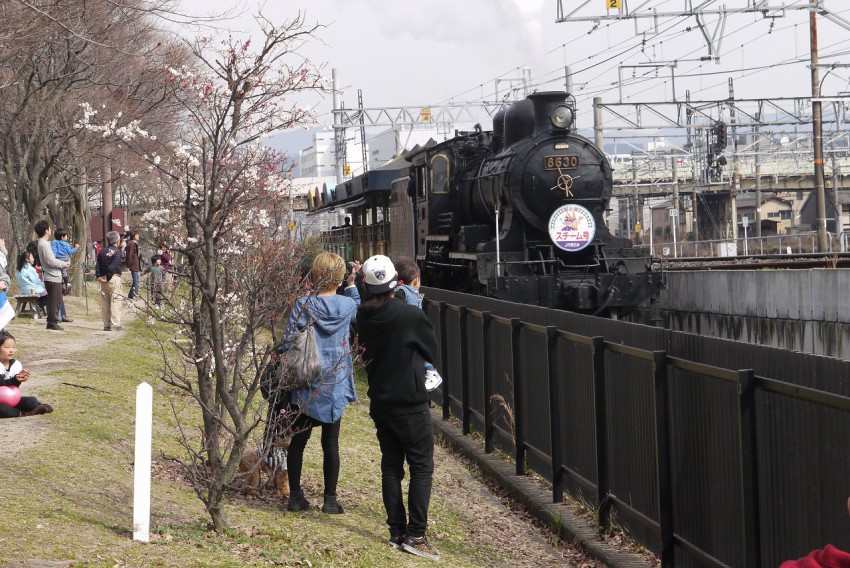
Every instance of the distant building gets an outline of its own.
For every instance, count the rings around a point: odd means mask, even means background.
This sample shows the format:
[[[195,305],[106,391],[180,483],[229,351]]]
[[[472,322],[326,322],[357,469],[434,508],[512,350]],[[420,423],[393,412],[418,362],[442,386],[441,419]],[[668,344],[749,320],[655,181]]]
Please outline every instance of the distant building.
[[[430,126],[417,125],[416,127],[400,126],[391,129],[371,137],[368,143],[370,150],[369,168],[374,169],[383,165],[403,152],[417,146],[424,146],[430,139],[439,142],[454,136],[454,128],[450,131],[436,125]],[[458,130],[465,130],[459,126]],[[472,126],[467,129],[471,130]]]
[[[299,162],[301,177],[336,177],[336,166],[335,139],[332,127],[326,127],[323,131],[316,132],[311,146],[299,151]],[[350,128],[346,131],[346,148],[344,165],[348,166],[349,173],[346,178],[364,173],[362,147],[358,130]],[[366,144],[367,157],[369,150],[369,144]]]
[[[772,193],[763,193],[760,206],[761,230],[761,235],[777,235],[786,234],[788,230],[794,223],[793,205],[792,201],[781,198]],[[743,236],[743,220],[746,216],[750,236],[755,235],[756,201],[754,192],[736,196],[736,205],[738,234]]]
[[[850,231],[850,191],[842,189],[836,192],[832,188],[827,186],[825,193],[826,227],[828,231],[837,234]],[[817,200],[815,191],[811,191],[806,198],[800,211],[799,225],[804,226],[816,231],[818,226],[817,213]],[[838,198],[838,208],[840,221],[837,226],[835,221],[836,215],[836,207],[834,203],[836,193]]]

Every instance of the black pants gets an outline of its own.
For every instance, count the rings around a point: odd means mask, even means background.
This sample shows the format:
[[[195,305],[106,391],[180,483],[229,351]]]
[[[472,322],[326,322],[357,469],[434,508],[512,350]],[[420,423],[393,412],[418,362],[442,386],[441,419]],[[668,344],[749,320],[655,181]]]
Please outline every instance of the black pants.
[[[382,493],[390,532],[393,537],[407,534],[414,536],[424,536],[427,526],[427,520],[434,468],[433,453],[434,447],[433,427],[429,411],[425,410],[419,413],[401,416],[373,416],[382,455],[381,465],[382,477]],[[409,522],[405,511],[401,483],[404,477],[404,464],[405,458],[410,469],[410,479],[408,493]]]
[[[31,412],[39,403],[36,397],[22,396],[17,406],[16,407],[12,407],[6,404],[0,403],[0,418],[11,418],[20,416],[24,412]]]
[[[48,293],[47,322],[47,326],[59,324],[59,315],[63,298],[62,289],[62,282],[46,282],[44,284]]]
[[[320,422],[302,413],[294,422],[292,428],[296,433],[292,438],[287,455],[287,464],[290,493],[301,492],[301,475],[303,464],[303,454],[312,432],[313,427],[322,426],[321,443],[323,456],[324,495],[336,495],[340,467],[339,446],[338,442],[341,423],[341,419],[331,424]]]

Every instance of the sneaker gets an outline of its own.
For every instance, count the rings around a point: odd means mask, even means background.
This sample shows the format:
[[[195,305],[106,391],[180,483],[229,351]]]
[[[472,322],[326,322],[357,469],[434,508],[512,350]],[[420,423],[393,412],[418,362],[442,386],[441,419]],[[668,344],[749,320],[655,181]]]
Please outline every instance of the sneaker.
[[[65,316],[61,318],[61,321],[64,323],[72,323],[74,320],[72,318]]]
[[[427,391],[432,391],[439,387],[442,383],[442,378],[438,372],[434,369],[435,370],[425,370],[425,386]]]
[[[421,557],[436,561],[440,559],[439,555],[429,544],[425,536],[418,537],[406,536],[402,543],[402,549],[407,552]]]
[[[47,330],[59,331],[63,331],[65,329],[60,326],[61,325],[55,324],[48,324],[46,327]]]
[[[391,547],[398,550],[403,550],[403,543],[405,539],[405,535],[400,535],[398,536],[391,536],[388,542]]]

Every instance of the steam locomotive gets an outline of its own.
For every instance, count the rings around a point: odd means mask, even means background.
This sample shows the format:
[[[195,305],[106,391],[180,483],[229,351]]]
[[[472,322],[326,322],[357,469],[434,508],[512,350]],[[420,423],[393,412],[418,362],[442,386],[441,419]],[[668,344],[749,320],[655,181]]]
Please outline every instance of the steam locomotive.
[[[541,92],[517,102],[495,114],[492,131],[476,130],[456,133],[454,138],[406,153],[401,160],[338,185],[309,193],[310,208],[318,212],[343,206],[352,215],[353,227],[328,231],[322,235],[323,247],[352,260],[378,253],[415,258],[421,268],[423,285],[483,294],[505,300],[612,317],[624,315],[640,305],[657,300],[665,282],[660,260],[649,257],[648,251],[610,233],[602,220],[613,191],[612,169],[602,150],[574,131],[575,101],[565,92]]]

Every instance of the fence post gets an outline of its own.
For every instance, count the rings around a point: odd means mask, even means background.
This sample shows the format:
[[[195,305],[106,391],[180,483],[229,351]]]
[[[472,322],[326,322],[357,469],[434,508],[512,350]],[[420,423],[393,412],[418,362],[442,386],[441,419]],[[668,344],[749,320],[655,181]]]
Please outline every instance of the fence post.
[[[443,375],[451,380],[448,370],[447,337],[446,336],[446,315],[447,309],[446,302],[442,301],[439,303],[440,333],[440,344],[441,366],[440,370]],[[448,420],[450,413],[450,401],[448,381],[444,380],[442,387],[442,416],[443,420]]]
[[[523,394],[521,375],[521,351],[520,340],[521,320],[518,318],[511,318],[511,350],[514,416],[515,459],[516,463],[516,475],[525,475],[525,447],[522,404]]]
[[[462,428],[463,435],[468,435],[471,430],[470,424],[471,420],[469,393],[468,345],[467,319],[468,313],[466,306],[459,306],[460,339],[461,388]]]
[[[482,341],[483,345],[482,354],[482,365],[484,400],[484,427],[485,453],[491,453],[494,451],[492,406],[493,386],[490,336],[491,316],[490,312],[482,312]]]
[[[133,540],[145,542],[149,542],[150,538],[151,467],[152,425],[152,388],[147,382],[143,382],[136,388],[136,417],[134,469]]]
[[[761,566],[760,551],[761,553],[760,532],[758,460],[757,453],[757,430],[755,394],[756,390],[754,370],[739,370],[739,400],[741,437],[740,452],[742,468],[742,494],[746,567],[753,568]]]
[[[609,494],[610,490],[607,421],[607,399],[606,380],[604,364],[605,358],[605,341],[603,337],[598,336],[592,338],[593,346],[593,365],[595,412],[596,440],[597,490],[598,522],[601,529],[606,532],[610,529],[610,503]]]
[[[546,326],[547,338],[547,358],[549,393],[550,425],[552,472],[553,494],[552,493],[553,503],[557,503],[563,501],[563,459],[562,455],[560,393],[557,339],[557,326]]]
[[[666,351],[653,351],[653,365],[655,388],[655,403],[658,480],[659,510],[659,520],[661,539],[661,568],[666,568],[675,566],[674,551],[674,518],[673,509],[670,440],[669,397],[666,357]]]

